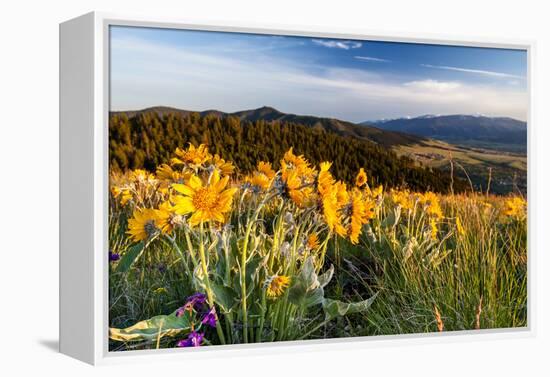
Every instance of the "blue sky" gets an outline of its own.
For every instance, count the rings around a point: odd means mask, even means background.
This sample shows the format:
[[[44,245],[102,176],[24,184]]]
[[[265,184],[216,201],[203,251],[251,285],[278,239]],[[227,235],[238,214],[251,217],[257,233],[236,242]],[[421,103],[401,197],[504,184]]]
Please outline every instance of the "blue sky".
[[[130,27],[111,27],[111,110],[132,110],[159,105],[198,111],[213,109],[230,112],[266,106],[272,106],[283,112],[331,117],[356,122],[386,118],[432,114],[483,114],[491,116],[506,116],[525,120],[527,115],[527,56],[525,51],[421,44],[312,38]]]

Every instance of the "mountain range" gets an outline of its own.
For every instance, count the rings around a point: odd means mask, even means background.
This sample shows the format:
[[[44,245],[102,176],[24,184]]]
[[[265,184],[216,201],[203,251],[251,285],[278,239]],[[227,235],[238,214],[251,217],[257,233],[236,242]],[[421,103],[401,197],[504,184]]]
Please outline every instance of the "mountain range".
[[[425,115],[420,117],[410,118],[401,118],[395,119],[364,122],[360,124],[368,126],[374,126],[385,130],[401,132],[427,138],[445,141],[450,143],[498,149],[506,149],[516,151],[526,149],[527,139],[527,126],[526,122],[506,117],[491,117],[479,115]]]
[[[301,124],[316,129],[321,129],[335,133],[341,136],[347,136],[370,141],[386,147],[391,147],[395,145],[405,145],[418,144],[423,142],[425,138],[405,133],[389,130],[385,130],[375,126],[367,125],[361,125],[333,118],[291,114],[281,112],[274,108],[266,106],[260,108],[229,113],[216,110],[208,110],[197,112],[202,117],[210,115],[223,118],[230,116],[236,117],[243,121],[256,122],[254,121],[263,120],[267,122],[276,121]],[[130,111],[112,112],[112,114],[123,113],[130,117],[143,113],[154,112],[161,116],[172,113],[178,113],[186,115],[194,111],[162,106],[158,106],[136,111]]]

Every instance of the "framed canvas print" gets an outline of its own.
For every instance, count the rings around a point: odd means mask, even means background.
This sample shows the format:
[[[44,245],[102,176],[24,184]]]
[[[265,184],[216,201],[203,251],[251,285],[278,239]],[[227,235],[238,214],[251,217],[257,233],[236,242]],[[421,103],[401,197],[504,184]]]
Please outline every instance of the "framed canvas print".
[[[530,43],[436,40],[419,37],[372,35],[365,32],[251,27],[242,25],[160,21],[90,13],[60,25],[61,151],[60,347],[63,352],[90,363],[160,355],[172,357],[211,356],[209,351],[232,352],[303,347],[339,347],[366,341],[400,342],[413,337],[440,340],[447,334],[473,338],[532,332],[528,246],[528,138],[530,131]]]

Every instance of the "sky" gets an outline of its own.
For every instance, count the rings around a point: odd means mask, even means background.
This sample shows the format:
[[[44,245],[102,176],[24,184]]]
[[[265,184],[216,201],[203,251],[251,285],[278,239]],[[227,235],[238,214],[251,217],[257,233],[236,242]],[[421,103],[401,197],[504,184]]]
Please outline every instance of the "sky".
[[[320,38],[115,26],[111,26],[110,76],[111,80],[111,110],[136,110],[154,106],[167,106],[196,111],[212,109],[231,112],[270,106],[287,113],[328,117],[357,122],[426,115],[479,114],[490,116],[504,116],[526,121],[528,104],[527,81],[527,52],[520,50]]]

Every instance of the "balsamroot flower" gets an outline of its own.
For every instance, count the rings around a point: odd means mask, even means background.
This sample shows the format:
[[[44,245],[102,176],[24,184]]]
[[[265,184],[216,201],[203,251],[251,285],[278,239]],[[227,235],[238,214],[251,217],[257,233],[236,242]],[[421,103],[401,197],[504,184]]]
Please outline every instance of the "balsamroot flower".
[[[216,326],[217,320],[217,316],[216,312],[215,307],[212,307],[204,316],[202,320],[201,321],[202,324],[206,324],[211,327],[215,328]]]
[[[281,275],[274,275],[267,283],[267,295],[272,298],[275,298],[281,296],[289,285],[291,280],[290,277]]]
[[[133,216],[128,222],[128,229],[127,234],[136,242],[150,239],[159,231],[156,224],[157,220],[157,214],[156,210],[147,208],[141,209],[138,208],[134,211]]]
[[[517,219],[524,217],[526,212],[526,207],[527,205],[525,199],[518,196],[516,196],[506,200],[505,204],[504,215]]]
[[[398,206],[405,210],[412,211],[416,202],[416,198],[408,190],[400,191],[391,189],[391,195],[392,201]]]
[[[199,333],[195,331],[192,331],[188,336],[188,338],[186,339],[181,340],[177,343],[177,347],[200,347],[204,339],[204,333]]]
[[[364,224],[368,223],[369,220],[374,217],[374,209],[375,203],[371,199],[366,197],[359,189],[353,189],[351,196],[351,219],[348,232],[351,241],[354,245],[358,243],[362,228]]]
[[[419,194],[419,202],[425,206],[427,214],[434,217],[437,219],[443,219],[443,213],[439,203],[439,200],[436,194],[432,192],[427,192],[423,194]]]
[[[112,193],[115,198],[119,198],[120,196],[120,204],[123,206],[127,203],[133,198],[131,190],[127,188],[121,188],[114,186],[112,189]]]
[[[191,226],[195,226],[202,222],[214,221],[222,223],[225,222],[225,214],[231,210],[232,199],[238,188],[231,188],[225,189],[228,183],[229,177],[220,178],[218,171],[214,170],[208,184],[204,185],[201,179],[197,176],[193,175],[186,184],[175,184],[171,186],[182,195],[178,195],[174,199],[175,204],[174,208],[176,213],[180,215],[192,214],[188,221]]]
[[[230,162],[226,161],[217,154],[215,154],[212,162],[216,169],[218,169],[221,174],[224,175],[230,175],[234,172],[235,168],[235,166]]]
[[[157,218],[157,227],[161,230],[163,234],[171,234],[175,227],[182,224],[183,220],[181,216],[176,213],[174,207],[170,202],[166,201],[161,204],[159,208],[156,212]]]
[[[186,163],[196,165],[201,165],[206,162],[212,159],[212,155],[209,154],[207,146],[203,144],[199,145],[199,147],[195,147],[193,144],[189,143],[189,147],[186,151],[176,147],[175,155],[178,156],[171,159],[171,165],[182,165]]]
[[[316,233],[312,233],[312,234],[308,236],[307,241],[307,247],[311,250],[317,249],[320,246],[318,237]]]
[[[316,173],[315,169],[311,168],[308,161],[301,155],[297,156],[293,154],[293,150],[291,147],[285,154],[283,159],[280,161],[281,165],[281,176],[282,180],[285,185],[286,192],[291,199],[297,206],[302,208],[309,205],[312,202],[313,190],[312,186],[315,180]]]
[[[361,187],[365,185],[367,182],[367,177],[366,173],[363,168],[360,168],[360,170],[356,177],[356,185],[357,187]]]
[[[185,174],[179,171],[173,169],[170,165],[166,164],[161,164],[156,171],[157,177],[162,180],[170,181],[175,182],[180,182],[184,180],[189,178],[190,174],[188,173]]]
[[[344,227],[341,223],[341,217],[339,212],[349,197],[345,185],[341,182],[336,182],[329,170],[332,163],[324,162],[320,164],[320,171],[317,178],[317,187],[320,197],[320,201],[324,218],[330,231],[334,231],[341,236],[346,236],[346,231]]]

